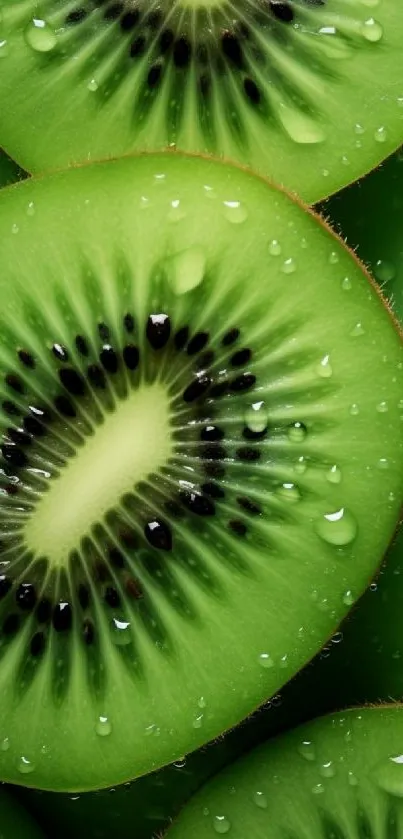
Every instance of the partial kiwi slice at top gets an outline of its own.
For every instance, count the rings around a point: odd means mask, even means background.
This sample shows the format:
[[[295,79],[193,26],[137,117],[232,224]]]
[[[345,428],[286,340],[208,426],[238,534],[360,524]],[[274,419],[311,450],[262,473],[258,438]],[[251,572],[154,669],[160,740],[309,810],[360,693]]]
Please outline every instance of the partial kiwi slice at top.
[[[0,733],[8,748],[0,750],[0,778],[41,788],[76,790],[112,786],[177,759],[237,723],[287,681],[317,651],[368,583],[392,535],[401,502],[403,355],[401,338],[384,303],[353,256],[313,215],[251,173],[210,160],[165,153],[83,167],[19,184],[0,193],[0,299],[1,476]]]
[[[200,0],[43,0],[3,0],[0,27],[1,47],[0,104],[2,112],[0,143],[30,172],[40,172],[78,162],[119,155],[135,150],[158,150],[171,146],[187,151],[207,153],[240,161],[302,195],[308,202],[318,201],[373,168],[403,142],[403,7],[392,0]]]
[[[337,230],[357,252],[359,256],[369,267],[400,320],[403,324],[403,147],[379,167],[365,178],[334,196],[331,200],[323,203],[319,209]]]
[[[167,839],[210,839],[218,835],[227,835],[233,839],[286,839],[392,839],[399,839],[403,831],[403,708],[399,706],[380,706],[346,711],[316,720],[261,746],[214,778],[191,800],[167,834]]]

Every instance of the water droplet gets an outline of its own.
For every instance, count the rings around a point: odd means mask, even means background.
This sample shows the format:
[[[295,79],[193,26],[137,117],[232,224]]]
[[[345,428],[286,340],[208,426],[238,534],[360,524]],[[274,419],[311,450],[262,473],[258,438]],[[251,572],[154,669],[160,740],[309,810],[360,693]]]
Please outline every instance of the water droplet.
[[[299,489],[294,483],[290,482],[284,482],[281,486],[277,488],[276,493],[277,496],[289,503],[295,503],[301,500],[301,494]]]
[[[301,442],[306,439],[307,434],[307,430],[305,425],[301,422],[297,421],[292,424],[288,429],[288,437],[291,442]]]
[[[0,38],[0,60],[1,58],[5,58],[8,56],[9,52],[9,45],[6,39],[4,39]]]
[[[206,817],[210,815],[210,811],[208,807],[204,807],[202,811],[203,815],[204,816]]]
[[[315,526],[316,532],[321,539],[329,544],[336,546],[342,546],[350,544],[356,537],[358,528],[357,523],[353,515],[346,508],[343,507],[333,512],[324,515],[316,521]]]
[[[321,776],[326,778],[330,778],[335,776],[336,772],[336,770],[333,762],[331,761],[327,761],[321,765],[319,771]]]
[[[178,769],[182,769],[185,767],[186,763],[186,758],[187,757],[183,756],[174,761],[173,766]]]
[[[312,741],[308,740],[303,740],[298,747],[298,751],[301,756],[306,760],[310,762],[314,761],[316,758],[316,753],[314,745]]]
[[[317,366],[316,371],[317,375],[323,378],[331,378],[333,371],[330,362],[330,355],[325,355]]]
[[[281,269],[284,274],[291,274],[295,272],[296,270],[296,264],[295,260],[291,257],[290,257],[283,262]]]
[[[261,653],[258,658],[259,663],[261,667],[265,669],[269,669],[273,667],[274,665],[274,661],[270,655],[271,654],[264,652],[266,653]]]
[[[325,168],[325,169],[322,170],[322,176],[324,177],[328,177],[330,173],[330,170],[329,170]]]
[[[351,729],[350,729],[345,733],[344,737],[344,741],[347,743],[352,742],[353,736]]]
[[[244,205],[239,201],[224,201],[225,215],[228,221],[235,224],[239,224],[244,222],[247,218],[247,211]]]
[[[316,144],[322,142],[327,138],[323,127],[320,123],[301,111],[289,106],[282,102],[278,102],[278,115],[283,127],[291,139],[295,142],[301,144]]]
[[[186,218],[186,213],[179,199],[176,199],[171,201],[170,205],[170,209],[168,213],[168,221],[174,223],[178,222]]]
[[[25,756],[21,756],[17,766],[18,771],[22,774],[28,774],[32,773],[35,769],[35,765]]]
[[[390,469],[389,468],[389,460],[386,458],[380,458],[378,461],[377,465],[379,469],[384,470]]]
[[[197,703],[199,708],[203,709],[206,707],[207,703],[205,698],[203,697],[205,696],[202,696],[198,699]]]
[[[321,783],[317,783],[317,784],[313,786],[311,791],[312,791],[313,794],[318,795],[323,793],[325,789],[324,785]]]
[[[357,135],[361,135],[365,133],[365,129],[361,124],[357,123],[354,127],[354,130]]]
[[[280,243],[275,239],[274,239],[270,242],[269,247],[269,253],[274,256],[278,256],[281,255],[282,249]]]
[[[342,479],[342,474],[340,469],[337,465],[333,465],[326,473],[326,478],[330,483],[335,484],[340,484]]]
[[[330,254],[329,259],[329,263],[332,264],[337,264],[339,261],[339,256],[337,252],[336,251],[332,251]]]
[[[250,430],[257,433],[263,432],[267,426],[268,414],[265,403],[264,401],[258,401],[249,406],[244,416],[245,423]]]
[[[346,276],[347,277],[344,277],[341,283],[342,289],[346,291],[347,291],[351,290],[352,286],[352,283],[350,278]]]
[[[359,414],[359,408],[358,404],[354,403],[350,406],[349,413],[353,416],[355,416]]]
[[[132,642],[131,625],[129,621],[122,619],[114,617],[111,623],[112,635],[112,639],[117,646],[124,646]]]
[[[10,741],[8,737],[5,737],[1,742],[0,747],[1,751],[5,752],[9,750],[10,746]]]
[[[374,268],[374,273],[377,280],[381,283],[386,283],[392,281],[396,276],[396,269],[393,263],[380,259],[375,262]]]
[[[369,587],[369,588],[371,592],[376,592],[378,587],[376,582],[372,582]]]
[[[195,717],[195,718],[192,723],[192,727],[195,729],[199,729],[202,727],[204,718],[204,714],[200,714]]]
[[[96,733],[101,736],[107,736],[111,734],[112,730],[112,726],[107,716],[99,716],[95,726]]]
[[[381,143],[385,142],[387,138],[387,132],[385,127],[384,126],[380,126],[375,130],[374,134],[374,138],[376,142]]]
[[[381,760],[371,773],[373,779],[379,788],[391,795],[399,798],[403,798],[403,754]]]
[[[303,474],[307,471],[308,466],[307,462],[304,456],[300,456],[297,461],[294,467],[294,471],[298,474]]]
[[[56,34],[49,24],[45,20],[38,18],[34,18],[27,27],[25,31],[25,39],[28,45],[36,52],[49,52],[54,49],[57,43],[57,39]]]
[[[350,165],[350,161],[346,154],[341,157],[341,162],[344,166],[348,166]]]
[[[229,820],[226,816],[222,815],[216,815],[213,820],[213,827],[216,833],[220,834],[225,834],[229,832],[231,828],[231,824]]]
[[[280,658],[279,664],[280,668],[285,669],[287,668],[289,663],[288,660],[288,656],[289,655],[285,654]]]
[[[194,246],[184,250],[170,258],[167,263],[167,269],[169,282],[172,289],[176,294],[181,295],[190,291],[200,285],[204,278],[206,267],[206,258],[204,250],[198,246]]]
[[[98,83],[95,78],[93,78],[88,82],[87,87],[87,89],[91,92],[95,92],[97,91],[99,86]]]
[[[381,401],[381,402],[377,404],[376,408],[377,412],[381,413],[385,413],[388,412],[388,403],[385,401]]]
[[[349,772],[348,770],[348,782],[350,786],[357,786],[358,784],[358,780],[355,774],[350,770]]]
[[[352,591],[353,590],[348,589],[343,595],[342,600],[343,604],[348,605],[346,606],[351,606],[353,605],[355,601],[355,597]]]
[[[365,334],[365,330],[361,322],[358,322],[351,331],[350,334],[351,337],[359,337]]]
[[[253,795],[253,801],[256,805],[258,807],[261,809],[265,809],[268,807],[268,803],[266,795],[261,791],[256,791]]]
[[[11,230],[12,234],[16,235],[17,234],[19,233],[19,227],[15,222],[12,226]]]
[[[364,38],[369,42],[376,43],[380,41],[383,35],[383,28],[381,24],[372,17],[369,17],[363,24],[361,28],[361,32]]]
[[[27,209],[26,211],[27,215],[31,217],[35,215],[35,205],[33,201],[30,201],[28,204]]]

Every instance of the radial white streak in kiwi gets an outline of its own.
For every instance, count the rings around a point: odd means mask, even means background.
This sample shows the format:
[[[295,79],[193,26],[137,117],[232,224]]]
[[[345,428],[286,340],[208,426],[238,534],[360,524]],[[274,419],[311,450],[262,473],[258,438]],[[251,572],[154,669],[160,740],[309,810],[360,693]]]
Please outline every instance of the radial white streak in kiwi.
[[[172,449],[169,406],[167,391],[161,384],[157,383],[136,391],[125,401],[118,404],[115,412],[107,416],[103,425],[97,427],[93,436],[87,438],[85,446],[68,462],[58,478],[52,481],[48,492],[44,494],[26,525],[24,531],[26,543],[38,556],[47,556],[53,565],[63,565],[71,551],[78,548],[83,537],[89,533],[92,526],[103,519],[106,513],[117,505],[124,493],[131,491],[137,483],[164,466],[171,454]]]

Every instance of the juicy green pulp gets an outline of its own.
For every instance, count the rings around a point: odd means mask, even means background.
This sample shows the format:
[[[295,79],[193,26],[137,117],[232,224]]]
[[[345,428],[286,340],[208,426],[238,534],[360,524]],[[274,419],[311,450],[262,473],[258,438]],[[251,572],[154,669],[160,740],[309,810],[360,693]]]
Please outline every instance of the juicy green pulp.
[[[155,55],[151,46],[137,62],[130,58],[130,42],[139,32],[121,34],[118,20],[105,25],[100,10],[78,25],[64,26],[65,14],[80,4],[43,0],[40,11],[45,23],[33,24],[33,15],[39,14],[31,0],[4,0],[2,29],[7,45],[0,78],[1,125],[0,142],[28,170],[36,173],[74,163],[125,154],[137,150],[162,150],[172,145],[181,150],[213,154],[242,162],[302,195],[309,202],[317,201],[364,174],[401,144],[403,137],[403,57],[401,47],[403,16],[400,4],[387,2],[374,9],[363,4],[331,0],[324,6],[309,7],[295,2],[296,26],[284,24],[267,17],[265,29],[249,24],[257,43],[266,56],[267,64],[262,66],[252,52],[248,57],[252,79],[255,75],[264,95],[258,107],[251,104],[242,91],[245,74],[229,64],[206,103],[198,94],[196,67],[177,69],[172,65],[158,91],[147,89],[147,75]],[[217,32],[232,26],[225,8],[212,12]],[[205,27],[192,8],[190,22],[200,33]],[[247,14],[256,12],[257,6],[250,5]],[[242,17],[247,13],[239,1]]]
[[[215,777],[190,801],[167,834],[167,839],[202,839],[229,832],[231,839],[243,839],[246,835],[258,839],[280,839],[285,836],[308,836],[312,839],[325,839],[331,835],[344,839],[352,837],[372,836],[378,839],[400,836],[403,828],[403,769],[402,765],[403,715],[401,707],[386,706],[373,709],[355,709],[317,720],[263,745]]]
[[[398,513],[399,500],[384,503],[385,491],[400,489],[403,449],[399,428],[401,384],[401,345],[387,314],[353,257],[310,215],[258,179],[220,164],[175,156],[152,156],[89,167],[18,186],[0,195],[1,260],[8,267],[1,279],[7,330],[3,339],[2,368],[14,351],[13,327],[24,330],[27,310],[36,345],[43,340],[46,317],[51,314],[55,325],[63,323],[53,300],[74,299],[75,313],[68,316],[77,329],[86,296],[94,309],[92,277],[114,313],[117,295],[133,306],[141,323],[155,289],[153,276],[161,256],[172,267],[175,289],[184,254],[205,253],[205,279],[192,292],[176,296],[178,311],[193,312],[193,328],[208,326],[228,328],[232,304],[239,320],[255,333],[251,346],[268,346],[271,353],[261,366],[262,394],[268,394],[269,423],[275,426],[301,417],[309,428],[306,442],[272,449],[281,466],[278,474],[295,478],[294,465],[301,453],[311,461],[307,474],[297,478],[303,499],[294,510],[296,526],[267,524],[279,554],[270,561],[249,542],[240,545],[255,576],[224,573],[225,597],[216,601],[192,584],[192,596],[203,618],[203,624],[181,620],[171,606],[160,598],[158,606],[175,642],[175,657],[163,655],[136,623],[136,632],[147,648],[144,679],[133,679],[109,643],[106,664],[109,681],[102,702],[89,691],[77,638],[67,700],[60,709],[51,701],[48,672],[43,667],[30,689],[16,701],[12,675],[0,690],[0,719],[11,748],[0,754],[0,775],[6,779],[54,789],[94,788],[134,777],[183,755],[237,722],[277,689],[317,651],[349,608],[342,596],[350,589],[359,597],[387,544]],[[313,526],[318,517],[343,505],[353,511],[358,522],[358,538],[341,550],[320,540]],[[111,720],[112,732],[107,738],[97,735],[94,724],[103,713]],[[325,473],[336,462],[344,474],[341,487],[326,481]],[[317,372],[324,355],[329,354],[334,372],[329,382]],[[165,306],[173,299],[172,286],[164,281],[157,295]],[[5,661],[13,674],[20,653],[17,642]],[[34,769],[22,778],[17,768],[23,754]],[[170,220],[173,204],[179,201],[183,214],[176,223]],[[270,653],[275,661],[270,669],[261,666],[260,655]],[[282,256],[269,255],[270,242],[281,242]],[[356,378],[360,370],[371,369],[371,378]],[[210,564],[218,559],[211,547],[206,551]],[[388,401],[387,414],[377,411],[378,403]],[[388,365],[375,349],[382,342]],[[124,256],[124,275],[115,273]],[[347,291],[342,281],[348,274],[351,286]],[[299,278],[310,276],[309,290]],[[379,459],[386,460],[388,469],[379,468]],[[192,725],[197,716],[203,721],[199,728]],[[195,528],[192,549],[200,538]],[[295,261],[295,271],[289,271],[290,259]],[[349,410],[357,401],[358,415]],[[140,209],[147,197],[149,209]]]

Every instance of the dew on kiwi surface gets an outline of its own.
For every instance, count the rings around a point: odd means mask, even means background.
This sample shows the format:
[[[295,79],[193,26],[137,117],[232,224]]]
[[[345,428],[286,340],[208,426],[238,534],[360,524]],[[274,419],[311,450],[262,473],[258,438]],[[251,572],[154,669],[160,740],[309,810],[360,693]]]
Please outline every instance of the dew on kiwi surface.
[[[56,47],[57,41],[57,37],[55,32],[51,26],[44,20],[40,18],[33,18],[32,20],[25,30],[25,38],[27,43],[35,52],[46,53],[51,51]]]
[[[315,529],[317,533],[323,541],[338,547],[347,545],[354,541],[357,535],[357,523],[353,514],[347,509],[342,507],[333,512],[327,513],[315,521]]]
[[[403,798],[403,754],[398,754],[380,761],[375,765],[371,771],[371,775],[372,779],[381,790],[394,797]]]

